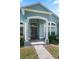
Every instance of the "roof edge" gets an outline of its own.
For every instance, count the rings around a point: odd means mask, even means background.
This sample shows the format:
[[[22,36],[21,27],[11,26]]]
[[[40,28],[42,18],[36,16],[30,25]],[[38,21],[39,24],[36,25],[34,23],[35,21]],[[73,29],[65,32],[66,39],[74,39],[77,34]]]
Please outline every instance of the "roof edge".
[[[43,3],[37,2],[39,3],[35,3],[25,6],[24,6],[19,9],[23,8],[32,7],[30,6],[38,5],[38,4],[43,6],[45,8],[53,14],[51,15],[55,15],[58,19],[59,18],[57,14],[56,14],[45,6]]]

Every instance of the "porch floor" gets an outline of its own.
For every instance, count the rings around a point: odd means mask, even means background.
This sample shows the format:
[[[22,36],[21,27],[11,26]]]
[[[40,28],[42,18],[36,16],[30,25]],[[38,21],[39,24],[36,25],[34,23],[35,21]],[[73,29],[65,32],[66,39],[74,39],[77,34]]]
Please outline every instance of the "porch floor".
[[[44,40],[30,40],[29,42],[25,42],[24,45],[25,46],[36,45],[42,45],[46,44]]]
[[[45,44],[45,42],[41,40],[33,40],[29,43],[31,43],[31,45],[36,45]]]

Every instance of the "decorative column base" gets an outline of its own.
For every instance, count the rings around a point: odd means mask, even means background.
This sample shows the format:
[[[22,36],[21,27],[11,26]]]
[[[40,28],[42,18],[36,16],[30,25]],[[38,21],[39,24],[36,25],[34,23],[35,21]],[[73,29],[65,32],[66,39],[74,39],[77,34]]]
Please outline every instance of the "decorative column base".
[[[45,39],[45,43],[48,44],[49,44],[49,39]]]
[[[26,21],[25,26],[25,30],[24,28],[25,32],[24,30],[25,36],[24,46],[25,46],[29,44],[28,33],[28,23]]]
[[[29,40],[25,40],[24,42],[29,42]]]
[[[29,46],[30,45],[30,41],[24,41],[24,46]]]

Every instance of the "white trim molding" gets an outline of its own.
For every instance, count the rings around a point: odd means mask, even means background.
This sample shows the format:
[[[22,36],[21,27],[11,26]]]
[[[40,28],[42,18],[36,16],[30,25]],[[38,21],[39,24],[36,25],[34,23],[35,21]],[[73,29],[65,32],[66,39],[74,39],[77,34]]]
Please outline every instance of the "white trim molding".
[[[40,16],[30,16],[29,18],[28,16],[26,22],[29,22],[30,19],[40,19],[46,21],[48,24],[48,19],[44,17]]]
[[[39,13],[51,15],[53,13],[50,12],[37,10],[28,8],[24,9],[23,8],[23,13],[24,15],[24,11],[32,12],[37,13]]]
[[[21,21],[24,25],[24,21],[20,20],[20,23]]]
[[[44,17],[41,17],[41,16],[30,16],[30,17],[27,17],[27,19],[26,19],[26,23],[28,23],[29,26],[29,20],[31,20],[31,19],[40,19],[40,20],[44,20],[45,21],[45,42],[47,42],[48,41],[48,19]],[[28,40],[30,39],[30,38]],[[28,35],[27,35],[28,36]],[[26,37],[25,38],[26,38]],[[28,38],[28,37],[27,37]]]

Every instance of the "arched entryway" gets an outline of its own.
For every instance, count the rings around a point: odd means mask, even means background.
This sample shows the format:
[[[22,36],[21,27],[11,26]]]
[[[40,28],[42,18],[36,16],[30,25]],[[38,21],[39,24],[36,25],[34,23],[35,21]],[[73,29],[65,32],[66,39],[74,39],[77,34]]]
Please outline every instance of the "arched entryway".
[[[48,22],[47,18],[46,18],[39,16],[30,16],[32,17],[28,17],[26,21],[25,28],[25,39],[26,41],[35,40],[43,40],[44,38],[45,41],[48,40]]]
[[[30,40],[44,40],[45,38],[45,37],[46,31],[45,33],[46,29],[46,26],[45,28],[46,22],[47,21],[40,19],[30,19],[29,22],[29,26],[30,24],[29,30]]]

